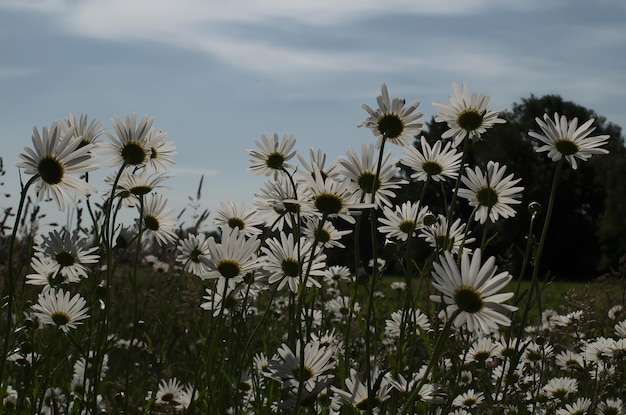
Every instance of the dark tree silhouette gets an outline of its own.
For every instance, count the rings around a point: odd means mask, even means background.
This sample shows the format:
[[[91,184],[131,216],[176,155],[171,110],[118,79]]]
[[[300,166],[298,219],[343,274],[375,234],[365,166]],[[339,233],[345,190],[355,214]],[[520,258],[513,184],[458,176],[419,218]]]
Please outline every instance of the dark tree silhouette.
[[[593,135],[608,134],[610,138],[607,147],[611,153],[592,157],[590,161],[580,163],[577,171],[565,164],[558,186],[555,205],[542,261],[541,275],[570,280],[587,280],[617,265],[619,257],[626,253],[626,152],[620,127],[599,116],[593,111],[555,95],[549,95],[538,98],[532,95],[501,115],[508,123],[495,125],[480,141],[473,142],[467,159],[470,164],[485,167],[489,159],[507,165],[507,170],[522,178],[520,185],[525,187],[522,202],[517,208],[517,218],[501,220],[489,228],[489,236],[497,231],[497,236],[488,247],[489,255],[499,255],[514,271],[519,269],[530,217],[526,207],[534,200],[543,206],[543,213],[539,215],[535,235],[540,235],[556,165],[545,153],[537,153],[538,141],[528,135],[528,131],[540,131],[535,119],[547,113],[552,117],[555,112],[570,119],[577,117],[580,125],[591,118],[595,119]],[[441,191],[431,184],[425,203],[438,213],[444,213],[444,194],[450,194],[451,186],[448,182]],[[426,125],[423,134],[431,144],[446,130],[446,126],[431,119]],[[412,183],[398,197],[398,204],[408,199],[414,200],[418,197],[422,183]],[[471,211],[465,200],[458,200],[455,214],[467,218]],[[482,230],[474,224],[475,237],[480,238]],[[410,173],[403,167],[403,174],[407,179]],[[414,144],[419,146],[419,139]]]

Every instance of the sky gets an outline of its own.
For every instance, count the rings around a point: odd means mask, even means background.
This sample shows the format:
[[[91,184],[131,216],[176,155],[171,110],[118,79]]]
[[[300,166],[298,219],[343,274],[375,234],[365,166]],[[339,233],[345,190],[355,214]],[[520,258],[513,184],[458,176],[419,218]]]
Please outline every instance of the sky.
[[[388,86],[390,96],[419,101],[425,122],[435,115],[432,101],[448,102],[452,83],[465,83],[469,91],[488,94],[492,109],[507,107],[531,95],[556,94],[593,110],[622,127],[626,127],[626,3],[622,0],[298,0],[0,0],[0,152],[6,172],[0,192],[13,194],[11,198],[0,199],[0,207],[16,206],[19,189],[17,162],[24,146],[30,146],[33,127],[41,128],[72,113],[99,120],[112,133],[110,118],[132,114],[153,116],[156,129],[167,131],[178,152],[165,195],[176,212],[188,206],[189,196],[194,196],[204,174],[201,206],[215,212],[221,201],[250,202],[265,180],[250,173],[248,151],[263,134],[295,134],[297,150],[308,154],[308,148],[323,149],[331,160],[374,139],[369,131],[356,125],[368,115],[360,106],[363,102],[374,107],[383,82]]]

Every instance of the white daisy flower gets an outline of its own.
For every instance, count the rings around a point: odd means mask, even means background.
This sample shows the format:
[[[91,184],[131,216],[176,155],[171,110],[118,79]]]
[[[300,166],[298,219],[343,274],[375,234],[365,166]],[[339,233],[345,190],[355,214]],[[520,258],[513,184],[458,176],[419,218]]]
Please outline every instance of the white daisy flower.
[[[149,157],[147,163],[154,171],[164,171],[175,164],[173,157],[177,155],[173,142],[167,141],[168,133],[154,129],[150,129],[148,133],[147,140],[150,145],[149,150]]]
[[[377,97],[378,106],[375,110],[365,104],[360,105],[369,115],[365,120],[358,124],[358,127],[365,127],[369,128],[377,139],[376,147],[380,148],[384,140],[400,146],[406,146],[410,144],[414,138],[420,134],[424,123],[420,119],[423,113],[415,112],[420,103],[416,100],[405,107],[405,99],[394,98],[390,102],[387,86],[383,83],[381,89],[382,94]]]
[[[543,392],[547,397],[561,400],[578,392],[578,385],[577,380],[569,377],[556,377],[550,379],[544,386],[542,389]]]
[[[80,281],[78,277],[71,277],[60,272],[60,269],[58,263],[52,259],[42,255],[34,255],[31,259],[30,265],[34,272],[26,275],[26,279],[25,283],[31,285],[44,286],[44,290],[47,287],[56,286],[67,283]]]
[[[315,277],[322,276],[325,265],[326,254],[320,253],[321,249],[318,249],[313,258],[311,258],[313,245],[311,241],[305,238],[295,239],[292,233],[288,235],[281,231],[280,239],[272,238],[267,240],[267,246],[261,247],[261,251],[265,254],[262,266],[269,275],[268,280],[270,284],[278,283],[278,289],[282,289],[287,283],[292,293],[297,293],[299,285],[303,282],[309,287],[313,286],[322,287]],[[305,275],[309,266],[308,277],[305,282]]]
[[[292,201],[296,203],[309,204],[313,207],[315,212],[320,215],[324,215],[330,218],[339,217],[350,223],[356,223],[355,219],[349,213],[349,208],[360,208],[373,207],[373,205],[359,203],[348,180],[337,181],[329,177],[324,180],[317,166],[313,166],[315,171],[314,175],[303,176],[306,181],[307,194],[310,199],[303,201]]]
[[[469,236],[472,231],[467,231],[468,238],[464,240],[466,229],[466,224],[462,223],[460,218],[456,219],[448,228],[447,218],[443,215],[439,214],[436,221],[433,225],[421,228],[419,236],[425,240],[431,247],[439,251],[447,250],[456,255],[463,244],[465,252],[472,253],[465,246],[474,242],[475,238]]]
[[[156,393],[156,403],[158,404],[173,405],[179,403],[179,401],[183,392],[183,386],[175,377],[168,380],[162,379],[160,380],[157,392]],[[148,392],[147,399],[151,399],[152,392]]]
[[[38,295],[38,302],[32,308],[34,314],[43,325],[53,325],[66,333],[71,329],[75,329],[77,325],[81,325],[83,320],[89,317],[86,305],[86,301],[78,294],[71,297],[69,292],[66,292],[61,289],[57,290],[53,288],[43,292]]]
[[[421,151],[417,148],[413,146],[405,147],[400,163],[410,168],[413,172],[410,177],[419,181],[426,181],[429,179],[439,182],[444,181],[448,178],[453,179],[457,179],[462,156],[462,153],[457,152],[450,141],[442,147],[442,141],[438,140],[431,148],[423,135],[420,140],[421,146]]]
[[[248,205],[244,202],[237,205],[233,202],[228,202],[222,201],[219,208],[216,213],[213,222],[216,227],[228,226],[232,228],[237,227],[247,236],[258,235],[262,233],[260,226],[263,222],[256,217],[256,211],[248,207]]]
[[[284,135],[282,140],[280,140],[278,134],[274,133],[273,139],[262,134],[262,142],[254,141],[258,149],[248,149],[247,151],[251,158],[250,161],[253,165],[248,169],[256,175],[263,175],[268,176],[273,175],[275,179],[279,172],[294,168],[294,166],[287,162],[295,156],[296,152],[292,150],[296,142],[294,135]]]
[[[409,308],[405,310],[398,310],[392,313],[390,319],[385,320],[385,335],[394,339],[399,338],[402,334],[408,330],[412,332],[419,331],[427,332],[431,331],[431,325],[427,317],[421,310]]]
[[[388,378],[375,366],[371,374],[373,395],[369,397],[367,382],[362,382],[356,370],[350,368],[350,378],[345,379],[345,384],[346,390],[333,386],[330,388],[336,393],[346,402],[355,408],[362,411],[367,410],[375,410],[381,406],[383,402],[390,397],[390,386]]]
[[[278,349],[279,359],[273,359],[268,361],[268,369],[271,373],[271,377],[282,382],[284,388],[298,387],[301,382],[303,386],[306,390],[313,390],[315,385],[327,379],[332,375],[328,373],[336,367],[336,361],[331,359],[333,352],[330,347],[323,346],[317,341],[309,342],[303,345],[302,341],[298,338],[294,353],[288,345],[284,344]]]
[[[304,222],[304,227],[302,231],[304,236],[311,240],[317,240],[320,245],[325,248],[337,247],[338,248],[346,248],[340,241],[343,236],[353,232],[350,230],[339,231],[331,222],[327,220],[322,223],[321,218],[306,218]]]
[[[395,178],[400,169],[397,165],[399,160],[390,158],[392,152],[386,152],[383,156],[380,166],[380,170],[377,177],[378,159],[374,156],[375,151],[374,144],[367,145],[363,143],[360,158],[352,147],[349,148],[345,158],[340,158],[339,163],[343,168],[342,173],[349,181],[350,187],[358,198],[364,202],[371,202],[374,193],[374,202],[377,207],[384,206],[392,206],[391,200],[395,197],[394,189],[399,189],[401,185],[409,182]]]
[[[144,197],[144,203],[142,217],[144,233],[148,238],[153,239],[161,246],[176,242],[177,238],[176,231],[178,224],[177,218],[168,216],[175,210],[172,208],[166,210],[167,199],[160,194],[150,193]]]
[[[516,212],[510,205],[521,203],[521,193],[524,189],[522,186],[514,187],[521,179],[513,179],[513,174],[504,177],[506,170],[506,166],[500,167],[498,162],[488,161],[486,174],[478,166],[473,170],[467,167],[466,174],[461,179],[467,188],[463,188],[459,189],[458,195],[468,200],[471,207],[478,206],[474,219],[484,224],[488,217],[492,222],[496,222],[500,217],[506,218],[515,216]]]
[[[314,216],[314,207],[309,203],[304,203],[298,202],[306,199],[307,195],[307,189],[303,183],[295,182],[295,189],[288,179],[280,176],[276,180],[272,181],[266,180],[260,194],[256,194],[252,204],[257,208],[257,214],[259,218],[263,219],[266,225],[270,226],[274,229],[281,231],[287,227],[294,229],[300,224],[296,221],[299,214],[300,218]]]
[[[483,392],[475,392],[474,389],[470,389],[465,392],[455,397],[452,403],[453,406],[457,407],[474,408],[481,404],[485,400]]]
[[[460,312],[454,322],[456,328],[466,324],[470,331],[480,330],[484,333],[489,333],[493,329],[497,329],[499,325],[510,326],[511,320],[503,314],[515,311],[518,307],[501,304],[512,297],[514,293],[497,293],[513,278],[507,271],[496,274],[495,257],[490,257],[481,265],[481,252],[478,248],[471,258],[467,252],[462,253],[460,270],[454,257],[449,251],[445,251],[433,265],[433,286],[442,294],[430,296],[431,300],[445,304],[446,308],[439,314],[442,318],[453,315],[458,309]]]
[[[326,153],[319,149],[310,148],[309,151],[310,163],[298,152],[297,157],[300,162],[302,168],[298,170],[301,175],[314,175],[318,170],[324,179],[330,177],[337,180],[340,174],[338,170],[339,164],[337,159],[326,166],[326,161],[327,157]],[[316,168],[312,167],[316,165]]]
[[[472,93],[471,99],[464,83],[459,90],[457,83],[453,83],[452,87],[455,95],[449,96],[450,104],[435,102],[432,104],[438,112],[435,121],[447,123],[449,129],[442,136],[443,139],[452,138],[456,148],[465,138],[472,139],[478,139],[490,128],[497,123],[505,123],[505,120],[497,117],[504,108],[492,111],[489,105],[489,96],[482,94]]]
[[[384,234],[386,238],[406,241],[409,237],[414,237],[417,231],[424,226],[424,218],[430,213],[427,206],[421,207],[419,202],[414,202],[408,201],[399,206],[395,206],[394,210],[387,206],[383,207],[383,216],[377,218],[382,225],[378,227],[378,231]]]
[[[208,238],[209,255],[206,256],[200,255],[199,258],[210,270],[200,276],[202,279],[226,279],[230,288],[234,288],[237,284],[243,281],[245,275],[257,269],[259,260],[256,256],[256,252],[261,242],[254,236],[248,237],[241,231],[237,228],[221,227],[221,242],[217,243],[213,237]]]
[[[209,270],[208,266],[199,257],[209,255],[209,245],[205,234],[199,233],[201,234],[188,234],[184,239],[180,240],[177,249],[176,261],[182,263],[185,271],[189,272],[197,276],[201,275]]]
[[[542,134],[530,131],[529,135],[539,140],[545,144],[537,149],[538,152],[548,151],[548,157],[555,161],[559,161],[563,156],[570,163],[573,169],[577,169],[577,160],[586,161],[593,155],[600,154],[608,154],[609,151],[600,147],[605,145],[610,137],[609,135],[589,136],[595,129],[592,125],[595,119],[590,119],[579,127],[577,117],[570,121],[564,116],[555,113],[553,121],[548,114],[544,114],[543,120],[537,118],[535,119],[542,131]]]
[[[151,140],[153,137],[151,131],[152,130],[153,118],[144,115],[138,124],[134,113],[125,117],[125,123],[118,116],[110,120],[116,133],[117,137],[105,131],[104,134],[112,141],[108,142],[99,142],[100,154],[114,156],[104,164],[110,166],[119,166],[123,164],[133,166],[142,166],[149,162],[153,144]]]
[[[159,185],[164,181],[171,177],[157,172],[149,174],[145,168],[138,172],[126,170],[120,175],[115,196],[123,200],[126,207],[139,206],[139,197],[146,195],[156,189],[164,188],[169,189],[168,187]],[[112,186],[114,178],[109,176],[104,180]]]
[[[71,205],[75,206],[74,195],[85,196],[97,189],[73,175],[87,172],[99,168],[95,164],[96,159],[91,154],[91,145],[81,146],[81,141],[73,139],[73,130],[68,130],[65,135],[61,136],[61,125],[57,122],[49,129],[43,126],[41,138],[37,129],[33,128],[32,142],[34,148],[24,147],[24,152],[19,155],[22,161],[15,164],[19,168],[23,168],[26,174],[33,175],[37,194],[39,200],[49,197],[55,200],[59,210],[64,210],[65,205],[64,200],[68,200]]]
[[[96,252],[99,247],[93,247],[87,248],[84,240],[79,239],[77,234],[71,235],[65,230],[62,235],[59,231],[55,230],[44,237],[42,244],[35,247],[36,255],[42,258],[48,258],[54,263],[55,273],[60,273],[63,279],[67,279],[72,282],[88,277],[88,264],[94,264],[98,262],[100,257]]]
[[[93,120],[88,124],[86,114],[81,114],[80,118],[78,119],[70,113],[64,120],[64,133],[72,132],[74,140],[81,140],[81,146],[95,143],[97,139],[101,136],[104,130],[101,128],[102,124],[99,120]]]

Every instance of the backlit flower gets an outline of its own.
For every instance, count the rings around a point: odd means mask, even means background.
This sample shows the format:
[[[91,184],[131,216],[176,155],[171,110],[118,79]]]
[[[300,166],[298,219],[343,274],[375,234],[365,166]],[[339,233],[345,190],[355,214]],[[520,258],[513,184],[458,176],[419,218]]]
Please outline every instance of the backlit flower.
[[[44,291],[38,295],[38,302],[32,308],[35,315],[43,325],[52,325],[67,333],[71,329],[75,329],[77,325],[82,324],[82,320],[89,317],[85,299],[78,294],[71,296],[69,292],[66,292],[61,289],[57,291],[54,287],[49,290]]]
[[[506,121],[497,117],[503,109],[492,111],[489,105],[489,96],[482,94],[472,93],[471,98],[464,83],[460,89],[455,82],[452,86],[454,91],[454,95],[449,96],[450,104],[435,102],[432,104],[438,112],[435,121],[447,123],[449,129],[442,134],[442,138],[453,138],[454,146],[458,146],[465,138],[472,139],[477,139],[496,123],[503,123]]]
[[[478,248],[470,259],[469,253],[463,251],[460,270],[452,253],[445,251],[433,265],[433,286],[442,294],[430,296],[431,300],[445,304],[446,308],[441,313],[441,317],[451,316],[459,309],[459,313],[454,322],[456,328],[466,324],[470,331],[480,330],[486,334],[493,329],[497,329],[499,325],[510,326],[511,320],[503,314],[514,311],[518,308],[502,303],[512,297],[514,293],[497,293],[513,278],[507,271],[496,274],[495,257],[490,257],[481,265],[481,252]]]
[[[589,136],[595,129],[592,125],[595,119],[590,119],[579,127],[577,117],[570,121],[564,116],[555,113],[553,121],[548,114],[544,114],[543,121],[539,118],[535,119],[542,131],[542,134],[530,131],[529,135],[541,141],[544,145],[537,148],[537,152],[548,151],[548,157],[555,161],[559,161],[563,156],[570,163],[573,169],[577,169],[577,159],[584,161],[588,160],[592,155],[599,154],[608,154],[609,151],[600,147],[605,145],[610,137],[609,135]]]
[[[436,181],[443,181],[447,178],[456,179],[458,175],[458,171],[460,167],[462,153],[457,152],[450,142],[446,143],[442,149],[442,141],[439,140],[431,147],[422,135],[420,142],[421,144],[421,150],[413,146],[406,146],[400,161],[400,162],[413,170],[411,177],[419,181],[425,181],[429,179]]]
[[[374,203],[379,207],[383,205],[392,206],[392,200],[395,196],[394,189],[399,189],[401,184],[405,184],[408,182],[395,178],[400,169],[397,165],[398,159],[390,159],[391,152],[386,152],[382,157],[380,168],[377,175],[379,160],[374,156],[375,150],[374,145],[367,145],[363,144],[362,147],[360,157],[352,147],[349,148],[345,158],[340,158],[339,162],[343,168],[342,173],[349,181],[350,187],[358,198],[364,202],[372,202],[372,195],[374,195]]]
[[[209,246],[205,235],[201,233],[199,234],[189,234],[178,243],[176,261],[182,263],[185,271],[189,272],[197,276],[201,275],[209,270],[208,266],[199,258],[202,256],[209,255]]]
[[[365,104],[360,105],[369,115],[365,120],[358,124],[358,127],[365,127],[369,128],[377,139],[376,145],[379,149],[384,140],[400,146],[406,146],[411,143],[415,136],[419,135],[423,126],[421,119],[422,113],[415,111],[420,103],[416,100],[405,107],[405,100],[397,98],[390,100],[387,87],[384,83],[381,88],[382,94],[377,97],[378,109],[373,109]]]
[[[66,231],[62,233],[56,230],[54,230],[44,237],[41,245],[35,247],[38,256],[50,259],[54,265],[54,271],[61,274],[62,279],[67,279],[72,282],[84,278],[88,277],[87,268],[88,264],[96,264],[99,260],[99,255],[95,254],[99,247],[86,247],[85,241],[78,238],[77,234],[71,235]]]
[[[458,195],[468,200],[471,207],[478,206],[475,216],[476,220],[484,224],[488,217],[492,222],[496,222],[500,217],[506,218],[515,216],[516,212],[510,205],[521,203],[521,192],[525,189],[520,186],[515,186],[521,179],[513,179],[513,174],[504,177],[506,170],[506,166],[501,166],[496,162],[488,161],[487,170],[484,174],[479,167],[475,167],[475,170],[467,169],[466,174],[461,179],[467,188],[463,188],[459,189]]]
[[[99,142],[100,153],[104,155],[109,155],[114,156],[104,165],[111,166],[118,166],[123,164],[133,166],[142,166],[149,162],[153,144],[150,140],[154,137],[151,134],[153,119],[150,117],[144,115],[138,124],[134,113],[129,116],[127,115],[124,122],[118,116],[110,120],[116,133],[117,137],[105,131],[104,133],[110,140],[110,142]]]
[[[250,162],[253,164],[248,169],[256,175],[277,176],[278,172],[295,167],[287,162],[295,156],[296,152],[292,150],[296,142],[294,135],[284,135],[282,140],[280,140],[278,134],[274,133],[273,138],[269,138],[263,134],[261,137],[262,141],[253,140],[258,149],[249,149],[247,153],[251,156]]]
[[[409,236],[413,237],[419,229],[425,226],[423,222],[429,211],[427,206],[421,207],[419,202],[414,202],[408,201],[399,206],[396,205],[394,210],[386,206],[383,209],[383,216],[379,217],[379,221],[382,225],[378,227],[378,231],[385,234],[386,238],[390,238],[405,241],[409,238]]]
[[[26,174],[37,175],[34,183],[39,201],[50,196],[55,201],[59,210],[64,210],[64,201],[68,200],[74,206],[74,195],[86,196],[97,189],[73,175],[90,171],[96,169],[95,160],[91,153],[91,145],[81,146],[81,141],[73,139],[73,130],[69,130],[62,136],[62,126],[56,122],[50,129],[43,127],[41,136],[36,128],[33,128],[32,142],[34,148],[24,147],[24,152],[19,155],[23,161],[16,163],[16,167],[23,168]]]
[[[145,195],[142,215],[143,227],[145,234],[148,238],[154,239],[160,245],[164,245],[177,241],[177,236],[175,232],[178,222],[176,218],[169,216],[174,210],[174,208],[166,209],[167,199],[160,194],[152,194]]]
[[[262,230],[259,226],[262,224],[262,221],[257,219],[256,214],[256,210],[250,209],[247,204],[243,202],[238,205],[233,202],[226,202],[222,201],[213,220],[214,225],[218,227],[224,226],[228,226],[232,228],[237,227],[245,234],[248,236],[261,234]]]
[[[447,218],[443,215],[439,214],[436,222],[432,225],[421,228],[419,237],[423,238],[431,247],[440,251],[447,250],[456,255],[463,244],[465,252],[472,252],[464,246],[475,241],[475,238],[469,236],[472,232],[467,232],[468,237],[464,240],[466,228],[466,224],[462,223],[460,218],[455,220],[448,229],[448,223]]]
[[[247,237],[239,228],[221,227],[221,242],[217,243],[213,237],[208,238],[209,255],[199,257],[210,270],[200,276],[204,279],[223,279],[227,281],[230,288],[234,288],[239,283],[243,281],[243,277],[248,273],[254,271],[258,265],[258,260],[255,253],[259,246],[260,242],[255,236]]]
[[[321,248],[318,246],[315,253],[312,252],[313,246],[311,241],[305,238],[295,239],[292,233],[287,234],[280,232],[280,239],[276,238],[267,239],[267,245],[261,248],[262,252],[265,254],[263,267],[269,274],[268,280],[269,284],[278,283],[279,290],[287,284],[292,292],[297,293],[299,285],[304,282],[307,287],[314,286],[321,287],[320,283],[315,278],[323,275],[323,271],[325,264],[326,255],[321,253]],[[305,282],[305,275],[308,271],[308,277]]]

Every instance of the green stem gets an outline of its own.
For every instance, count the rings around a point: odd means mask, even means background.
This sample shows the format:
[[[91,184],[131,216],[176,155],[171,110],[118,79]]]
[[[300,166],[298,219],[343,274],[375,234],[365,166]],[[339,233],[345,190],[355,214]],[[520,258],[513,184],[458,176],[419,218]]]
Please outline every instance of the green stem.
[[[4,374],[5,366],[8,355],[12,331],[13,312],[15,292],[15,278],[13,266],[13,261],[15,246],[20,219],[26,198],[27,192],[30,187],[40,177],[38,173],[29,179],[27,183],[23,186],[16,216],[11,236],[7,262],[8,273],[5,279],[6,294],[2,296],[7,300],[5,306],[7,311],[7,315],[2,354],[0,357],[0,378],[1,392],[7,388],[4,382]]]

